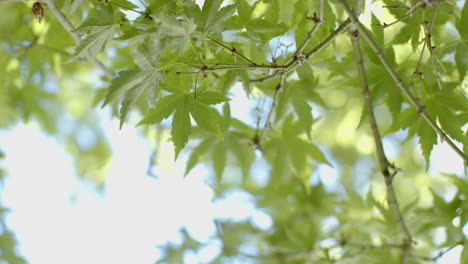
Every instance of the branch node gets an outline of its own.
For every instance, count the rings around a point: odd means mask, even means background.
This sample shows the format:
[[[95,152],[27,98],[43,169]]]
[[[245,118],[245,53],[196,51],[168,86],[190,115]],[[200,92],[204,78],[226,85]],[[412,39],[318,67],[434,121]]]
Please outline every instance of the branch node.
[[[423,116],[424,112],[425,112],[426,106],[421,105],[421,106],[418,110],[418,114],[420,117]]]
[[[318,17],[316,12],[314,12],[312,18],[311,16],[307,16],[306,19],[315,23],[316,24],[320,24],[324,22],[326,20],[324,19],[322,20]]]

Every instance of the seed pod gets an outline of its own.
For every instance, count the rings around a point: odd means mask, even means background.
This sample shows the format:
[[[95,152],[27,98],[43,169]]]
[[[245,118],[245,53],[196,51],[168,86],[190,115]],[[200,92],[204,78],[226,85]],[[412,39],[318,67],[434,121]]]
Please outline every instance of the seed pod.
[[[44,16],[44,9],[41,4],[40,2],[35,2],[32,7],[32,12],[40,24]]]

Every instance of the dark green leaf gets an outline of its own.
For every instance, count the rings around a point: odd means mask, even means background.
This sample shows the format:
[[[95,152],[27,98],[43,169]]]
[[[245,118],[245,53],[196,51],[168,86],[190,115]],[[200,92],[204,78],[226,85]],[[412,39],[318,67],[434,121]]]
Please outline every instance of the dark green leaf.
[[[217,92],[211,91],[206,91],[199,94],[198,94],[196,99],[200,101],[201,103],[210,105],[217,104],[224,102],[230,101],[231,100],[227,97]]]
[[[188,138],[191,132],[191,126],[189,113],[191,101],[192,100],[191,95],[184,95],[179,101],[175,111],[173,119],[171,132],[172,140],[174,144],[175,152],[175,160],[176,160],[180,152],[184,147],[188,141]]]
[[[160,123],[163,119],[168,118],[177,107],[178,105],[182,104],[186,94],[180,93],[176,93],[178,94],[173,94],[163,97],[157,101],[155,108],[150,109],[143,119],[136,125],[149,124]]]
[[[223,140],[223,137],[220,130],[219,123],[221,119],[218,112],[213,108],[194,100],[191,105],[190,112],[192,116],[198,125],[202,128],[207,130],[216,135],[219,139]]]

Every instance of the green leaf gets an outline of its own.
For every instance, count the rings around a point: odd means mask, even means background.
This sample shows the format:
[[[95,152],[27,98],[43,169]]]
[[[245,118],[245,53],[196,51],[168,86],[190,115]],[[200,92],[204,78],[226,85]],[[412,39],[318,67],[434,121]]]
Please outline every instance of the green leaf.
[[[120,128],[122,128],[123,124],[130,109],[132,108],[143,93],[149,86],[153,90],[157,90],[159,85],[158,79],[162,76],[156,71],[152,70],[147,72],[150,72],[137,85],[128,92],[126,94],[122,102],[120,113]]]
[[[114,12],[111,5],[107,4],[99,3],[95,3],[95,9],[91,9],[90,13],[83,23],[77,27],[75,31],[81,33],[88,33],[98,31],[100,27],[104,27],[109,26],[114,24],[113,17]]]
[[[459,75],[459,81],[461,82],[463,81],[468,70],[468,45],[463,42],[459,42],[456,49],[455,54],[455,60],[457,68]],[[465,28],[467,27],[466,25]]]
[[[212,156],[213,166],[214,168],[217,181],[220,182],[225,168],[226,162],[227,152],[224,143],[220,142],[213,148]]]
[[[389,129],[386,133],[392,133],[400,130],[401,129],[405,129],[416,122],[418,118],[418,117],[417,113],[415,109],[411,107],[408,107],[399,114],[398,114],[396,118],[392,123],[391,127]]]
[[[138,100],[143,93],[149,88],[157,90],[159,85],[159,81],[162,77],[161,73],[153,69],[148,70],[129,70],[120,72],[119,76],[113,79],[109,87],[102,107],[104,107],[111,102],[122,97],[123,97],[120,113],[120,127],[122,127],[128,113]]]
[[[174,111],[178,105],[182,103],[181,101],[184,100],[185,94],[181,93],[172,94],[161,98],[157,101],[155,108],[150,109],[143,119],[136,125],[149,124],[160,123],[164,119],[168,118]]]
[[[308,178],[310,173],[310,164],[308,164],[307,154],[307,150],[303,141],[297,138],[290,138],[284,143],[288,144],[288,148],[287,157],[289,157],[289,160],[292,171],[301,179]]]
[[[465,241],[464,246],[463,244],[463,249],[460,256],[460,262],[458,263],[468,263],[468,241]],[[466,2],[465,4],[465,8],[467,6]]]
[[[220,130],[219,123],[221,118],[220,118],[219,114],[215,109],[210,107],[195,100],[191,105],[190,112],[192,116],[196,122],[200,127],[209,131],[215,134],[219,139],[224,140]]]
[[[308,137],[310,138],[312,127],[313,122],[312,109],[307,103],[305,100],[302,100],[296,97],[292,98],[292,103],[299,119],[301,120],[300,124],[301,124]]]
[[[229,5],[222,8],[221,10],[219,9],[223,0],[205,0],[203,6],[201,15],[202,19],[202,23],[201,27],[203,32],[210,33],[214,33],[218,32],[221,28],[222,24],[231,17],[234,13],[236,9],[236,5]]]
[[[217,104],[224,102],[230,101],[230,98],[227,97],[217,92],[211,91],[205,91],[199,94],[198,94],[196,99],[200,101],[201,103],[206,104],[212,105]]]
[[[248,177],[250,168],[255,159],[255,150],[243,136],[231,136],[228,141],[229,145],[228,146],[231,151],[234,155],[238,162],[242,170],[243,175],[245,180]]]
[[[119,76],[112,80],[107,93],[102,107],[104,107],[111,102],[119,98],[124,94],[128,92],[132,89],[138,87],[138,90],[142,90],[152,85],[157,85],[157,81],[161,77],[159,72],[155,70],[127,70],[119,73]]]
[[[186,21],[181,21],[175,18],[171,19],[167,18],[164,22],[161,28],[160,33],[172,37],[168,39],[169,43],[167,46],[173,50],[178,50],[182,54],[188,50],[192,47],[192,37],[194,37],[196,28],[196,24],[192,20]]]
[[[383,43],[384,45],[384,30],[380,25],[382,24],[376,16],[372,13],[371,26],[372,31],[376,37],[377,42],[382,45]]]
[[[456,27],[459,33],[461,38],[466,41],[468,40],[468,26],[467,28],[468,22],[468,2],[465,2],[464,7],[463,6],[461,13],[460,18],[461,19],[457,20]]]
[[[278,36],[284,33],[285,32],[287,27],[284,26],[284,24],[277,24],[267,20],[263,19],[254,19],[249,22],[246,26],[247,30],[254,34],[265,33],[271,33],[270,37],[274,36]]]
[[[105,44],[107,40],[112,39],[117,32],[119,25],[119,21],[115,21],[115,17],[123,16],[123,14],[118,11],[114,11],[111,5],[109,4],[96,3],[94,8],[86,19],[75,31],[78,33],[87,33],[86,37],[82,38],[71,58],[66,62],[69,63],[86,54],[85,52],[89,52],[89,55],[94,58],[100,50]]]
[[[99,53],[100,49],[105,45],[106,41],[113,38],[115,33],[117,32],[118,26],[112,25],[107,26],[103,26],[101,27],[93,33],[87,36],[81,40],[79,44],[76,48],[74,53],[70,59],[66,63],[72,62],[81,56],[86,54],[87,51],[89,54],[92,58],[96,57],[97,53]]]
[[[316,162],[326,164],[332,167],[334,166],[328,161],[328,160],[320,149],[315,145],[309,143],[307,144],[306,144],[308,151],[308,153]]]
[[[437,144],[437,135],[435,131],[423,120],[419,119],[421,120],[418,120],[419,124],[418,137],[419,135],[419,143],[421,147],[426,163],[426,170],[430,168],[429,167],[430,154],[432,150],[434,145]]]
[[[176,160],[180,152],[184,147],[188,141],[188,138],[191,132],[191,126],[189,112],[191,101],[192,100],[191,95],[186,94],[180,99],[175,111],[173,118],[172,127],[171,131],[172,139],[175,149],[175,160]]]
[[[187,162],[185,174],[186,175],[192,170],[199,161],[201,156],[203,155],[211,149],[213,143],[215,138],[213,137],[207,137],[193,150],[190,157]]]

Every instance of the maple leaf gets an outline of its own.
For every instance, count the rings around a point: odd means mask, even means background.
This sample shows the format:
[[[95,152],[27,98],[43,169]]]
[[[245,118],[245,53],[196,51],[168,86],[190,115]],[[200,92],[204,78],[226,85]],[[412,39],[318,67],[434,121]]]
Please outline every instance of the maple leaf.
[[[102,106],[103,107],[110,103],[112,101],[120,97],[125,94],[120,111],[120,126],[121,128],[130,109],[135,103],[143,92],[149,87],[157,89],[159,82],[158,82],[162,77],[161,73],[156,70],[153,69],[149,70],[129,70],[120,72],[118,77],[113,79],[106,95],[105,100]]]
[[[106,5],[97,3],[95,11],[91,12],[87,18],[75,31],[78,33],[86,33],[87,35],[81,40],[76,48],[74,53],[67,63],[72,62],[78,58],[88,53],[91,57],[95,57],[108,40],[114,37],[120,26],[118,19],[119,15],[121,17],[125,16],[119,11],[114,11],[111,5]]]
[[[211,104],[217,104],[230,99],[218,93],[210,91],[204,91],[196,99],[192,93],[176,93],[160,98],[155,107],[150,109],[145,116],[137,125],[158,123],[167,118],[174,112],[171,131],[172,139],[175,149],[175,160],[186,144],[191,131],[191,126],[190,117],[191,115],[199,127],[216,135],[219,139],[224,140],[219,125],[221,118],[217,110],[209,106]]]

